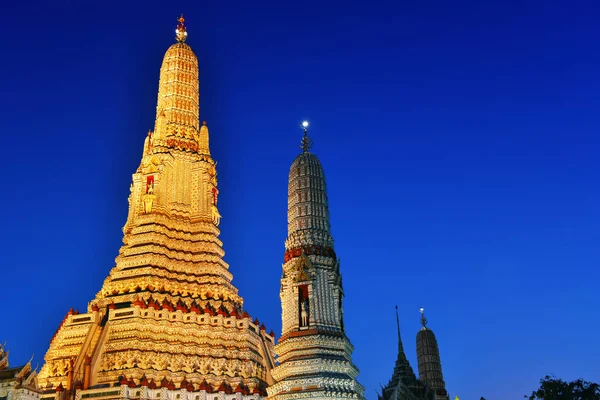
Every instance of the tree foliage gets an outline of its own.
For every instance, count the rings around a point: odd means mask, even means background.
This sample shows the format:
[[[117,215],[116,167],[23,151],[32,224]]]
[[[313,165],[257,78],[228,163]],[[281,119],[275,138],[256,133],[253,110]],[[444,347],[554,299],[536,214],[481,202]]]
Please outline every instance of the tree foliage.
[[[540,380],[540,388],[532,392],[531,396],[525,395],[524,397],[529,400],[600,400],[600,385],[596,383],[588,382],[581,379],[571,382],[566,382],[551,376],[546,376]]]

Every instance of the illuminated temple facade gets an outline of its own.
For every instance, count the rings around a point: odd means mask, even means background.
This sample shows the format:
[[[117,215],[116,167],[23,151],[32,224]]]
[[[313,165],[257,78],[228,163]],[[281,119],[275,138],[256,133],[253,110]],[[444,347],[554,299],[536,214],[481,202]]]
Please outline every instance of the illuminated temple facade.
[[[396,306],[396,316],[398,327],[398,353],[392,377],[387,385],[381,389],[381,394],[378,395],[378,400],[449,400],[449,396],[446,390],[442,372],[439,349],[435,335],[431,329],[427,327],[427,323],[423,309],[421,319],[422,327],[418,333],[416,338],[419,378],[418,380],[405,354],[401,338],[399,321]]]
[[[129,198],[129,211],[124,230],[123,244],[114,266],[94,299],[90,301],[85,312],[69,311],[53,338],[37,379],[44,398],[77,400],[86,398],[186,400],[261,399],[266,397],[266,387],[272,383],[271,370],[274,366],[274,336],[243,310],[243,301],[233,284],[219,236],[218,194],[216,164],[210,153],[208,127],[199,123],[199,73],[197,57],[186,42],[187,30],[181,17],[176,33],[177,42],[166,51],[161,68],[154,131],[148,133],[144,143],[141,162],[132,179]]]
[[[145,137],[140,165],[132,176],[127,219],[123,229],[123,244],[112,268],[99,291],[84,312],[69,310],[50,342],[43,367],[38,373],[28,365],[9,369],[7,352],[0,346],[0,400],[219,400],[364,399],[364,388],[357,380],[359,371],[352,361],[353,348],[344,326],[342,274],[331,231],[325,176],[320,160],[312,153],[306,122],[300,152],[290,167],[288,185],[288,227],[280,289],[282,329],[277,345],[273,333],[244,310],[242,298],[233,284],[220,239],[216,161],[211,157],[208,126],[200,121],[198,59],[187,42],[187,30],[182,16],[176,30],[176,41],[165,53],[161,67],[154,129]],[[398,357],[391,380],[379,396],[379,400],[447,400],[436,338],[422,317],[423,327],[417,336],[419,375],[417,379],[404,354],[398,325]]]
[[[282,332],[276,348],[278,365],[272,372],[276,383],[268,389],[269,399],[282,400],[298,398],[309,399],[363,399],[364,388],[356,381],[358,370],[353,364],[351,358],[353,347],[345,333],[342,301],[344,295],[340,270],[340,262],[335,252],[331,233],[325,176],[320,161],[309,149],[311,143],[307,135],[307,123],[305,123],[305,135],[302,142],[302,151],[293,162],[289,171],[288,192],[288,236],[286,242],[280,293],[282,308]]]

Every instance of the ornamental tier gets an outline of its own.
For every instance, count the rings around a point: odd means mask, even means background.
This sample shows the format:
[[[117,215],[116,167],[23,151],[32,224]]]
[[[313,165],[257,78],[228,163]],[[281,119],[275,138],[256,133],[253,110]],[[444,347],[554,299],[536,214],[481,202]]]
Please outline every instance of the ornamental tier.
[[[177,42],[168,49],[163,59],[160,75],[155,127],[145,138],[141,163],[132,178],[128,217],[124,229],[123,243],[114,266],[85,313],[70,310],[53,337],[38,379],[45,398],[57,396],[113,398],[214,399],[209,393],[221,393],[224,398],[261,398],[266,396],[266,388],[272,381],[274,338],[257,319],[253,320],[243,309],[243,301],[232,281],[219,236],[220,215],[217,207],[218,197],[216,164],[210,155],[208,127],[199,123],[199,86],[197,57],[186,42],[188,32],[181,17],[176,32]]]

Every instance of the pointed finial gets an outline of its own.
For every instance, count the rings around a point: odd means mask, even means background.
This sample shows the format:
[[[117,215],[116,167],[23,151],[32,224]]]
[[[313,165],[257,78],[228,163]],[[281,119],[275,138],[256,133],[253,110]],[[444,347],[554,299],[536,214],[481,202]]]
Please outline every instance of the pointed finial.
[[[427,324],[427,320],[424,315],[424,308],[422,307],[420,308],[421,318],[421,323],[423,326],[423,328],[427,329],[426,324]]]
[[[300,147],[303,151],[304,152],[308,152],[308,151],[312,146],[312,140],[308,137],[307,133],[307,129],[309,124],[308,121],[303,121],[302,123],[303,131],[304,129],[304,134]]]
[[[397,305],[395,306],[396,310],[397,329],[398,331],[398,341],[399,351],[403,351],[403,348],[401,339],[400,328],[398,312],[398,307]]]
[[[187,37],[187,30],[184,24],[185,19],[184,18],[182,13],[180,17],[178,20],[179,24],[178,24],[175,32],[176,34],[176,39],[179,43],[183,43],[186,41]]]
[[[399,320],[398,311],[398,307],[396,304],[395,308],[397,323],[398,336],[400,339],[400,331]]]

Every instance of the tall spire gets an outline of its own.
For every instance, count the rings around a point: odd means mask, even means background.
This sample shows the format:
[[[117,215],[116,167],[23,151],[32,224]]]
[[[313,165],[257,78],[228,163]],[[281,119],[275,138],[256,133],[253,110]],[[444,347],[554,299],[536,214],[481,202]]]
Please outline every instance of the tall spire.
[[[427,321],[428,322],[424,315],[424,309],[422,306],[420,309],[421,316],[421,320],[420,320],[423,327],[420,329],[427,329],[426,323],[427,325]]]
[[[178,24],[175,33],[176,31],[176,39],[179,43],[183,43],[186,41],[187,37],[187,29],[184,24],[185,20],[183,16],[183,14],[182,13],[178,20]]]
[[[397,325],[398,337],[398,351],[403,353],[403,347],[401,337],[399,319],[398,311],[398,307],[397,305],[395,306],[396,314]]]
[[[177,39],[165,52],[160,72],[155,130],[146,135],[141,163],[132,177],[129,199],[129,211],[119,254],[100,291],[89,303],[87,313],[69,312],[52,340],[39,376],[40,387],[70,388],[74,378],[84,378],[84,387],[120,385],[124,398],[134,397],[136,392],[126,392],[143,382],[166,382],[161,386],[170,391],[163,397],[174,398],[175,383],[190,392],[202,384],[207,391],[243,385],[244,390],[265,398],[265,386],[273,382],[270,371],[274,364],[274,338],[243,310],[243,300],[233,283],[219,234],[217,167],[209,152],[208,129],[205,123],[199,128],[199,72],[197,56],[186,42],[186,30],[182,16],[176,31]]]
[[[308,122],[304,121],[302,125],[304,129],[304,136],[301,143],[302,152],[296,157],[289,170],[288,191],[288,238],[286,242],[286,250],[299,249],[305,246],[320,246],[329,253],[333,254],[333,239],[330,233],[330,223],[325,175],[321,164],[317,156],[307,150],[313,145],[307,133]]]
[[[316,155],[308,151],[310,143],[307,133],[308,122],[302,123],[304,134],[301,147],[302,151],[294,160],[289,170],[288,193],[288,237],[286,241],[280,296],[282,307],[282,334],[277,345],[278,363],[272,374],[277,383],[268,388],[269,400],[287,400],[300,394],[305,399],[339,399],[343,398],[359,400],[364,398],[364,388],[356,380],[358,369],[353,365],[351,355],[353,348],[345,332],[344,325],[343,300],[344,294],[339,260],[334,250],[330,227],[328,204],[324,171]]]
[[[396,306],[396,315],[398,335],[398,353],[393,373],[390,381],[383,390],[382,399],[412,398],[409,394],[419,390],[419,384],[415,374],[404,352],[401,337],[398,310],[398,306]]]
[[[160,69],[159,86],[157,101],[155,126],[153,134],[153,146],[160,147],[178,148],[194,152],[208,153],[208,149],[201,149],[201,137],[209,132],[200,132],[199,117],[199,70],[198,59],[190,46],[185,43],[187,36],[187,29],[184,24],[184,19],[181,15],[176,31],[177,42],[171,45],[166,52]]]

